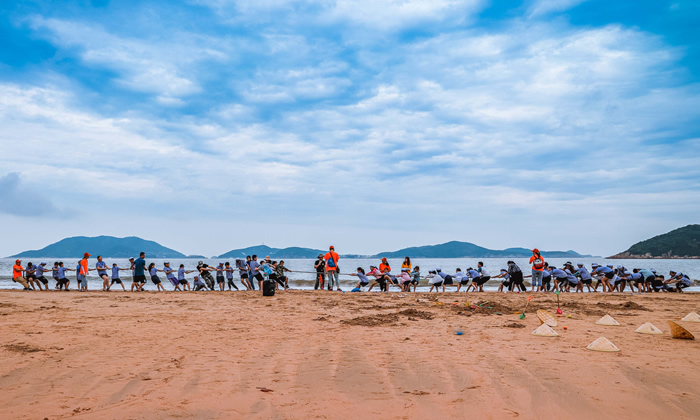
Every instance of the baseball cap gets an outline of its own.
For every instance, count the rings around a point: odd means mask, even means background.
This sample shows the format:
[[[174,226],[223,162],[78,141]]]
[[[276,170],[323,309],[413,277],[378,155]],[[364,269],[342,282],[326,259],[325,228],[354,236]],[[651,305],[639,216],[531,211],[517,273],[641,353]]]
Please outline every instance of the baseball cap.
[[[86,252],[84,253],[84,257],[90,257],[91,255],[90,253]]]
[[[39,264],[41,265],[45,265],[48,263],[44,261],[43,261]]]
[[[531,252],[536,253],[540,253],[540,251],[536,248],[535,248],[531,250]]]
[[[16,259],[16,261],[15,261],[17,264],[21,262],[21,260],[20,259]]]

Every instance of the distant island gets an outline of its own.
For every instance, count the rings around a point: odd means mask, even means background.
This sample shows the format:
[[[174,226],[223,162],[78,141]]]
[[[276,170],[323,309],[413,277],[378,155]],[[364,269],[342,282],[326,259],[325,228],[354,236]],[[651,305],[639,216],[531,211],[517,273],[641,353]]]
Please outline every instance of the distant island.
[[[187,256],[179,252],[161,245],[155,242],[136,237],[119,238],[110,236],[89,237],[79,236],[67,238],[38,250],[25,251],[10,257],[13,258],[37,258],[41,257],[64,258],[81,258],[85,252],[89,252],[94,256],[101,255],[105,257],[120,258],[138,257],[139,252],[145,252],[148,257],[155,258],[188,258]]]
[[[200,255],[187,255],[161,245],[156,242],[136,237],[120,238],[109,236],[88,237],[81,236],[67,238],[38,250],[23,251],[9,258],[38,258],[42,257],[69,258],[81,258],[86,251],[96,255],[113,258],[122,258],[137,257],[139,252],[144,251],[149,258],[174,258],[183,259],[188,258],[207,259]],[[374,255],[340,254],[344,258],[402,258],[406,256],[413,258],[527,258],[532,254],[529,248],[510,248],[502,250],[491,250],[468,242],[452,241],[442,244],[406,248],[391,252],[384,252]],[[259,245],[229,251],[223,254],[211,257],[214,259],[228,259],[243,258],[247,255],[269,256],[275,259],[315,259],[320,254],[325,254],[327,250],[297,247],[275,248],[264,245]],[[556,258],[577,258],[592,257],[569,250],[570,251],[542,251],[543,257]]]
[[[608,257],[611,259],[647,259],[651,258],[666,259],[695,259],[700,258],[700,225],[693,224],[672,231],[632,245],[627,251]]]

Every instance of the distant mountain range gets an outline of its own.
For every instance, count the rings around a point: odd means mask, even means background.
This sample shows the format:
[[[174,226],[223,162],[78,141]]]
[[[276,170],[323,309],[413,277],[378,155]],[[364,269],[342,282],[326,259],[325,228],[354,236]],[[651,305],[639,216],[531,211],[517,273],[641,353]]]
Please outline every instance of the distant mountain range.
[[[149,258],[206,258],[198,255],[188,256],[154,242],[135,237],[118,238],[109,236],[75,237],[64,239],[39,250],[27,251],[11,256],[25,258],[49,257],[66,258],[81,258],[84,252],[107,257],[120,258],[137,257],[139,252],[144,251]],[[531,256],[531,250],[524,248],[510,248],[503,250],[492,250],[467,242],[453,241],[442,244],[407,248],[392,252],[385,252],[373,255],[340,254],[344,258],[402,258],[406,256],[413,258],[521,258]],[[240,248],[212,258],[223,259],[243,258],[247,255],[269,256],[274,259],[291,258],[315,258],[320,254],[325,254],[327,250],[296,247],[291,247],[280,249],[263,245]],[[543,257],[557,258],[591,257],[588,255],[582,255],[574,251],[542,251]]]
[[[154,242],[135,237],[118,238],[110,236],[87,237],[79,236],[64,239],[39,250],[25,251],[10,257],[14,258],[31,258],[44,257],[67,258],[81,258],[86,251],[94,256],[101,255],[105,257],[121,258],[138,257],[140,252],[145,252],[148,257],[155,258],[188,258],[183,254]]]
[[[700,225],[694,224],[679,228],[672,231],[637,243],[631,246],[628,250],[610,257],[612,259],[658,258],[700,258]]]

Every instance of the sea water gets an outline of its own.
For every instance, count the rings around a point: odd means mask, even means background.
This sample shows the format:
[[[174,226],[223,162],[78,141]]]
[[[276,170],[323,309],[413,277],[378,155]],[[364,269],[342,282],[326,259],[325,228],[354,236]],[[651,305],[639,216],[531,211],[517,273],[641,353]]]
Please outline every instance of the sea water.
[[[693,280],[700,279],[700,259],[658,259],[610,260],[598,258],[579,258],[574,260],[563,258],[545,259],[551,265],[560,267],[569,260],[574,264],[581,262],[590,270],[591,263],[621,265],[628,269],[639,268],[655,269],[657,273],[667,278],[670,270],[687,274]],[[411,259],[413,266],[420,266],[421,276],[425,277],[429,271],[439,267],[443,272],[453,275],[458,267],[463,271],[470,267],[477,269],[477,261],[483,261],[485,267],[492,277],[499,274],[501,268],[507,268],[507,258],[448,258],[444,259],[428,258]],[[289,278],[289,286],[293,289],[313,289],[315,281],[314,259],[285,259],[285,266],[293,272],[285,273]],[[347,275],[356,272],[357,266],[369,271],[369,265],[379,266],[380,259],[350,258],[341,258],[338,264],[340,268],[340,284],[342,289],[348,291],[357,285],[358,277]],[[43,261],[47,262],[45,276],[49,281],[50,290],[54,288],[56,283],[52,278],[50,269],[55,261],[63,261],[65,267],[75,269],[80,259],[32,258],[27,258],[21,262],[25,268],[28,261],[37,264]],[[22,289],[21,285],[11,280],[14,258],[0,259],[0,289]],[[147,263],[155,262],[158,269],[162,269],[165,261],[170,261],[170,267],[177,270],[182,263],[187,270],[196,270],[197,259],[146,259]],[[102,280],[97,275],[97,271],[90,271],[88,278],[88,290],[102,290]],[[131,266],[126,258],[105,258],[111,282],[111,267],[114,262],[123,269]],[[525,274],[529,276],[531,268],[526,258],[512,258]],[[213,268],[221,262],[229,262],[235,267],[235,260],[228,259],[207,259],[201,260]],[[120,276],[127,290],[131,287],[131,271],[120,271]],[[399,273],[403,259],[388,259],[394,274]],[[76,272],[67,272],[71,290],[77,287]],[[168,290],[174,289],[163,273],[158,273],[164,287]],[[484,286],[484,290],[497,290],[498,283],[493,281]],[[240,289],[244,289],[237,271],[234,274],[234,282]],[[145,290],[156,290],[148,275]],[[427,281],[423,281],[416,291],[428,291]],[[97,259],[90,257],[89,264],[90,268],[94,268]],[[700,285],[685,289],[691,291],[700,291]],[[186,276],[191,285],[194,273],[190,273]],[[111,290],[122,290],[119,285],[115,284]],[[392,287],[389,291],[398,291],[398,288]]]

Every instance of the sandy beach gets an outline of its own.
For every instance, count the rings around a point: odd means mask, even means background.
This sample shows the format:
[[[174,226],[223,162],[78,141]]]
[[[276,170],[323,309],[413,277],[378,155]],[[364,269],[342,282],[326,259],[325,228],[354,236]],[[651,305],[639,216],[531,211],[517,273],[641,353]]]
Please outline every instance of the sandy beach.
[[[613,419],[630,418],[697,418],[700,408],[700,342],[671,339],[667,320],[675,320],[700,338],[700,324],[676,319],[700,308],[700,294],[561,294],[562,315],[554,339],[530,335],[539,324],[535,309],[556,310],[556,296],[535,294],[524,319],[513,313],[524,308],[527,294],[382,294],[293,291],[266,298],[256,292],[222,293],[23,292],[0,290],[0,316],[3,332],[0,347],[0,414],[3,419],[108,418],[141,419],[168,418],[352,419],[503,418]],[[617,353],[590,352],[584,347],[604,335],[622,350]],[[648,320],[665,332],[660,336],[636,334],[634,330]],[[608,313],[622,324],[617,327],[595,325],[596,320]]]

